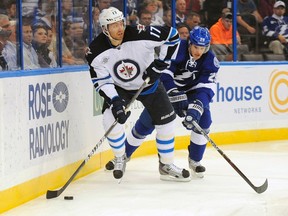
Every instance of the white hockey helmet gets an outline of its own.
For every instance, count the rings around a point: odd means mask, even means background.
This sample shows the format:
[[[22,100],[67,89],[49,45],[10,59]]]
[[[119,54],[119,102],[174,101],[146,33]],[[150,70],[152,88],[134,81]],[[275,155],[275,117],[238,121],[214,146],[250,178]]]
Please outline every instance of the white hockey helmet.
[[[124,21],[124,17],[122,12],[116,8],[114,7],[110,7],[107,9],[103,9],[99,16],[99,20],[101,27],[107,29],[107,25],[110,24],[120,21]]]

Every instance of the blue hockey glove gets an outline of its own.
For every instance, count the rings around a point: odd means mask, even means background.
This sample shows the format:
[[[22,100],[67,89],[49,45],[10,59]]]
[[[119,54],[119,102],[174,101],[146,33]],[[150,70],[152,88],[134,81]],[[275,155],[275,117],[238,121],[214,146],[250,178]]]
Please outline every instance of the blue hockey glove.
[[[201,101],[196,99],[191,103],[188,106],[188,108],[185,119],[184,120],[182,123],[185,128],[189,130],[192,130],[193,128],[192,120],[198,123],[204,111],[203,104]]]
[[[168,64],[163,61],[157,60],[155,59],[147,68],[142,77],[144,81],[145,80],[149,77],[150,78],[150,82],[149,80],[148,84],[152,84],[156,82],[160,77],[161,76],[161,72],[168,67]]]
[[[185,114],[188,107],[188,103],[186,94],[182,91],[177,91],[179,90],[175,89],[168,94],[169,98],[170,101],[173,107],[176,114],[180,117],[185,117]]]
[[[123,124],[125,123],[129,116],[130,116],[131,112],[129,110],[126,114],[125,109],[125,105],[124,100],[120,99],[120,97],[116,96],[118,97],[114,97],[111,102],[112,106],[112,113],[114,117],[117,121],[118,123]]]

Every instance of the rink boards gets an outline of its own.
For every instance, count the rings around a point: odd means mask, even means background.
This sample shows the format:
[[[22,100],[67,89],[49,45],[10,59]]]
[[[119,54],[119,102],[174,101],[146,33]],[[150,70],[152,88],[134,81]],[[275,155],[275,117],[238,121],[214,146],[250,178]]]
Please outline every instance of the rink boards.
[[[47,189],[57,188],[63,185],[104,134],[101,112],[102,98],[94,91],[88,71],[84,71],[24,76],[8,77],[0,79],[0,132],[0,213],[30,200],[45,193]],[[218,75],[218,82],[215,92],[215,96],[211,108],[213,123],[211,129],[211,138],[219,145],[233,143],[237,143],[284,139],[288,138],[288,64],[244,65],[222,65]],[[102,167],[112,156],[109,146],[105,141],[99,150],[79,174],[79,178]],[[182,127],[181,119],[177,117],[176,142],[176,149],[185,149],[189,141],[189,132]],[[153,133],[135,155],[134,157],[155,153],[156,150]],[[126,129],[130,130],[143,108],[141,103],[137,102],[132,105],[132,114],[126,125]]]

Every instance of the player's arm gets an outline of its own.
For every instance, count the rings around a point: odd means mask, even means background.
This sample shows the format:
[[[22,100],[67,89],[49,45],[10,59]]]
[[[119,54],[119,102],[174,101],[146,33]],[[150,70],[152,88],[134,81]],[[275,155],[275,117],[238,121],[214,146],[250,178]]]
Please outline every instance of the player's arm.
[[[163,73],[160,78],[162,82],[163,83],[169,97],[171,103],[176,113],[179,117],[184,117],[187,109],[188,105],[187,97],[184,91],[179,91],[174,81],[174,74],[177,69],[177,68],[182,67],[178,65],[185,60],[185,58],[187,50],[187,41],[185,40],[181,40],[177,54],[176,59],[172,60],[169,68],[163,71]]]
[[[103,67],[97,59],[95,59],[91,62],[90,67],[90,71],[91,79],[95,89],[104,99],[104,107],[111,107],[111,110],[114,117],[120,124],[124,124],[132,112],[127,112],[125,110],[125,101],[120,98],[115,88],[114,82],[111,76],[105,67]]]
[[[160,47],[159,59],[160,59],[170,64],[171,61],[176,59],[180,43],[180,38],[178,32],[175,28],[171,27],[170,26],[169,31],[165,31],[163,30],[164,37],[166,37],[163,44]],[[169,32],[168,34],[164,34],[167,32]],[[164,27],[163,28],[164,30]]]
[[[204,108],[209,106],[209,103],[211,103],[213,97],[214,97],[216,89],[216,83],[217,71],[214,71],[216,72],[209,70],[203,72],[199,78],[199,83],[197,84],[197,88],[195,89],[197,97],[203,104]]]
[[[215,93],[216,85],[216,77],[217,71],[215,72],[207,71],[203,71],[201,77],[199,78],[199,82],[196,86],[198,87],[194,89],[193,98],[189,98],[189,103],[185,118],[183,122],[182,121],[183,126],[187,128],[188,130],[192,130],[193,126],[192,121],[196,121],[198,123],[205,109],[205,108],[209,109],[209,104],[212,100],[213,97]]]
[[[169,92],[173,89],[177,88],[176,84],[174,82],[174,73],[176,72],[177,68],[181,68],[181,62],[185,61],[185,58],[187,54],[188,45],[186,40],[180,40],[179,45],[177,49],[176,57],[175,58],[173,54],[173,59],[171,60],[170,65],[166,70],[164,70],[162,75],[161,76],[161,81],[162,81],[167,92]]]
[[[98,59],[95,58],[91,63],[89,66],[90,66],[90,73],[91,79],[95,89],[102,97],[109,102],[113,99],[113,98],[118,96],[118,94],[115,88],[113,79],[112,78],[110,74],[105,67],[102,66],[98,60]]]
[[[176,57],[179,45],[180,39],[179,40],[179,35],[176,29],[171,27],[151,26],[147,29],[147,30],[146,34],[148,39],[158,43],[156,43],[152,43],[155,44],[153,45],[158,44],[160,45],[160,51],[158,59],[155,59],[147,68],[143,76],[144,81],[148,76],[150,79],[150,84],[156,82],[154,81],[158,80],[162,72],[166,69],[167,69],[170,64],[171,60],[174,60]]]

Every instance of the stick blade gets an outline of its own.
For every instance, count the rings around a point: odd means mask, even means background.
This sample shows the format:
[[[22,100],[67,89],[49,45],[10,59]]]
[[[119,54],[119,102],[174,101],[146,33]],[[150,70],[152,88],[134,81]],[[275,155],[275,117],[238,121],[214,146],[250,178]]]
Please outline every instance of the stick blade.
[[[268,187],[268,180],[266,179],[264,183],[262,183],[264,184],[258,187],[254,187],[253,189],[259,194],[260,194],[266,191]]]
[[[62,192],[60,191],[62,190],[57,190],[51,191],[53,190],[47,190],[46,197],[46,199],[50,199],[58,197]]]

